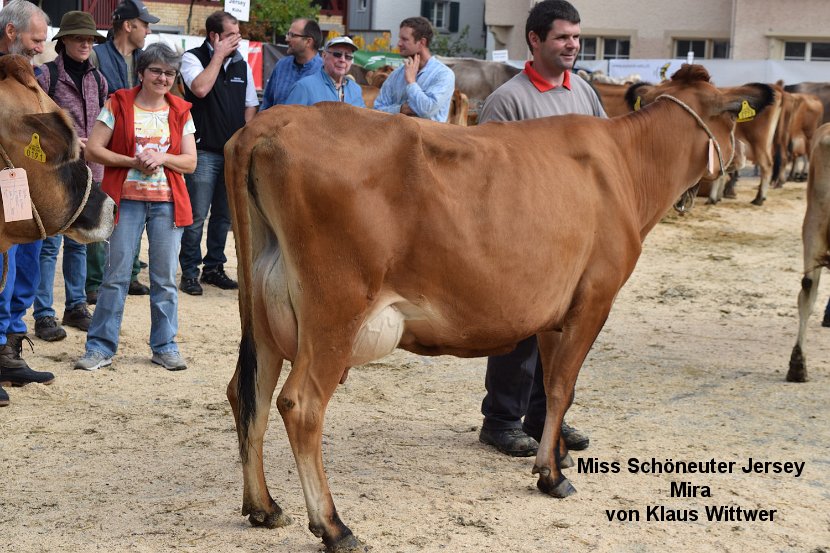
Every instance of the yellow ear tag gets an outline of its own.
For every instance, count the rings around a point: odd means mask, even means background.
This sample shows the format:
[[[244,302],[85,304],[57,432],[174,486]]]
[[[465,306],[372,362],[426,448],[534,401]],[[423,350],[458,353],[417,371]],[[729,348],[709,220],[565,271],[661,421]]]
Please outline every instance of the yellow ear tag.
[[[31,141],[28,146],[24,149],[25,156],[42,163],[46,163],[46,156],[40,145],[39,135],[33,132]]]
[[[744,100],[740,111],[738,114],[737,122],[744,122],[752,120],[756,116],[756,111],[749,105],[748,101]]]
[[[642,97],[638,96],[635,102],[634,107],[634,111],[639,111],[641,108],[641,98]]]

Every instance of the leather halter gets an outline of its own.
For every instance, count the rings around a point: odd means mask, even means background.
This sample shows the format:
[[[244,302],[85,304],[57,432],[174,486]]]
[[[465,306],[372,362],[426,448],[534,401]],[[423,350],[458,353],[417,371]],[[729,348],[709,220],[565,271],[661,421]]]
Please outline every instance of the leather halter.
[[[92,189],[92,175],[90,167],[85,164],[87,172],[87,181],[84,195],[78,207],[69,219],[55,234],[62,234],[71,226],[80,215],[87,203]],[[48,237],[47,233],[33,200],[31,200],[33,217],[38,227],[42,240]],[[3,259],[2,270],[2,276],[0,279],[0,292],[5,289],[8,271],[8,254],[5,250],[2,254]],[[13,169],[15,168],[4,147],[0,144],[0,152],[7,169]]]

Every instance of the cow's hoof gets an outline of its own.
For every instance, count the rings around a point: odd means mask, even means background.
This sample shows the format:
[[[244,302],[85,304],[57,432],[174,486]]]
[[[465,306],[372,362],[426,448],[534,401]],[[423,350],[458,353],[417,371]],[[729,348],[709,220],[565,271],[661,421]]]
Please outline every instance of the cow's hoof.
[[[750,202],[754,205],[759,206],[763,205],[764,201],[764,198],[757,198],[757,197]]]
[[[786,376],[786,381],[791,382],[807,382],[807,374],[805,360],[801,349],[799,345],[796,345],[793,349],[789,363],[789,370]]]
[[[791,365],[789,370],[786,376],[786,381],[791,382],[797,382],[802,383],[807,381],[807,375],[806,368],[802,366],[800,367],[795,367]]]
[[[560,461],[559,464],[559,468],[562,469],[572,468],[575,464],[573,459],[568,452]]]
[[[255,527],[272,528],[278,528],[288,526],[293,522],[290,516],[286,514],[278,507],[275,512],[269,513],[262,511],[253,512],[249,514],[249,521],[251,525]]]
[[[534,466],[534,472],[538,472],[540,476],[537,482],[538,489],[544,493],[553,497],[560,498],[564,498],[576,493],[575,489],[566,478],[562,474],[555,482],[550,475],[550,471],[546,469],[538,470]]]
[[[337,541],[331,544],[326,544],[326,553],[362,553],[370,551],[370,547],[360,542],[353,534],[349,533]]]

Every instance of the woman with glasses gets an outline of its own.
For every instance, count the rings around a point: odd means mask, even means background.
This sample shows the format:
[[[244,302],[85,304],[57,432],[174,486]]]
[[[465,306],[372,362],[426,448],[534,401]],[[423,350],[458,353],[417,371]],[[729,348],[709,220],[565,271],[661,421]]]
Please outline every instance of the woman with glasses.
[[[351,79],[346,78],[354,60],[354,53],[358,48],[349,37],[341,36],[329,40],[326,44],[323,55],[323,65],[320,71],[299,80],[291,89],[286,100],[287,104],[311,105],[325,101],[335,101],[344,102],[359,107],[366,107],[362,95],[361,88]]]
[[[192,223],[192,212],[183,174],[193,172],[196,166],[195,126],[189,111],[191,104],[170,93],[182,58],[164,43],[156,43],[147,47],[136,66],[139,84],[136,88],[117,90],[105,104],[89,138],[86,150],[87,159],[105,165],[102,188],[119,206],[117,223],[108,245],[106,269],[87,338],[85,355],[76,362],[75,369],[94,370],[110,365],[118,347],[120,329],[136,246],[146,227],[148,237],[151,317],[150,342],[153,362],[171,370],[183,370],[187,367],[176,345],[178,292],[175,278],[183,228]]]

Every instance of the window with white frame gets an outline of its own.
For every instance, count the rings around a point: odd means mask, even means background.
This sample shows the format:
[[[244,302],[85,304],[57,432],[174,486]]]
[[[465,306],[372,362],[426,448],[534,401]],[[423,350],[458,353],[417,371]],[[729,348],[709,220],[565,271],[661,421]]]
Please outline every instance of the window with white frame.
[[[460,2],[444,1],[427,1],[425,0],[421,2],[421,15],[429,20],[437,31],[454,33],[459,31],[459,24]]]
[[[725,40],[705,39],[675,39],[674,58],[686,58],[689,52],[693,52],[695,59],[729,59],[730,42]]]
[[[581,36],[580,39],[580,51],[578,55],[578,60],[622,59],[628,59],[630,55],[630,38],[600,37]]]
[[[815,61],[830,61],[830,42],[806,41],[786,41],[784,51],[784,60]]]

